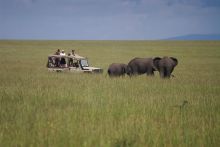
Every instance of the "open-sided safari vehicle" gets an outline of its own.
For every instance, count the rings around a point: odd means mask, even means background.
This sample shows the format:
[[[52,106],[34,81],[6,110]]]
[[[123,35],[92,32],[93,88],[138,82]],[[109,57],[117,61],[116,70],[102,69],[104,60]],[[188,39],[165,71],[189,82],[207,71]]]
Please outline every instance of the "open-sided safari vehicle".
[[[95,67],[91,67],[89,66],[87,58],[80,56],[76,54],[74,55],[50,55],[48,56],[47,67],[49,71],[53,71],[60,72],[66,71],[76,73],[102,73],[103,71],[103,69]]]

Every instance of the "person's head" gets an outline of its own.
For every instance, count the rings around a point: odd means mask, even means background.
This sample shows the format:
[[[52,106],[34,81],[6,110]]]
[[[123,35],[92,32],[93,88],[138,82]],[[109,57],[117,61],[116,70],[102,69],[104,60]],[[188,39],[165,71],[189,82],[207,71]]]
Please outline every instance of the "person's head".
[[[62,53],[64,53],[64,50],[62,50]]]
[[[57,49],[56,53],[55,51],[55,55],[59,55],[60,53],[60,49]]]
[[[75,50],[72,50],[72,54],[76,53],[75,52]]]

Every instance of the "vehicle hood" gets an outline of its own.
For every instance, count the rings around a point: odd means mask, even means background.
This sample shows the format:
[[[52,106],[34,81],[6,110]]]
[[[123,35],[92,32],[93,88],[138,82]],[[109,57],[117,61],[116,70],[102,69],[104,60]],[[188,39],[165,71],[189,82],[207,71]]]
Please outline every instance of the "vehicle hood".
[[[94,73],[103,73],[103,69],[96,67],[84,67],[84,71],[86,72],[86,71]]]
[[[83,69],[92,70],[98,70],[102,68],[94,67],[83,67]]]

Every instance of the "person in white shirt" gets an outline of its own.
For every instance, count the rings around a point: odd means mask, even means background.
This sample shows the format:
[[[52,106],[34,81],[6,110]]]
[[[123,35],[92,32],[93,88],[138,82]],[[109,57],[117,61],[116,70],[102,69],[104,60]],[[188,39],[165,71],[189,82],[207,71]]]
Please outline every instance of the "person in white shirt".
[[[60,54],[61,56],[65,56],[66,55],[63,49]]]

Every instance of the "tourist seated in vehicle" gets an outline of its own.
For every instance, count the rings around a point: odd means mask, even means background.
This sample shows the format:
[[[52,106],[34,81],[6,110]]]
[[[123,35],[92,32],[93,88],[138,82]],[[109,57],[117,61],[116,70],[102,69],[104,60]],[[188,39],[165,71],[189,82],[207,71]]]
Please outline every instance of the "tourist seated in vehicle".
[[[60,67],[60,58],[59,57],[55,57],[55,67]]]
[[[79,66],[79,64],[76,60],[73,64],[73,68],[74,67],[78,68]]]
[[[53,62],[54,60],[53,64],[54,62],[54,67],[59,67],[60,65],[60,58],[58,57],[52,57]],[[55,55],[60,55],[61,51],[60,53],[60,49],[56,49],[58,50],[55,52]]]
[[[75,50],[71,50],[73,51],[71,52],[74,57],[75,55]]]
[[[68,66],[71,67],[73,66],[73,59],[72,58],[68,58]],[[71,56],[71,53],[68,53],[68,56]]]
[[[70,56],[70,58],[68,58],[68,67],[74,67],[78,68],[79,67],[78,62],[79,61],[75,60],[71,57],[71,53],[68,53],[68,56]]]
[[[65,58],[61,58],[60,63],[60,67],[63,67],[61,68],[67,67],[66,61]]]
[[[60,67],[67,67],[66,61],[65,58],[61,57],[60,62]],[[64,50],[62,50],[60,54],[61,56],[65,56],[66,55]]]

